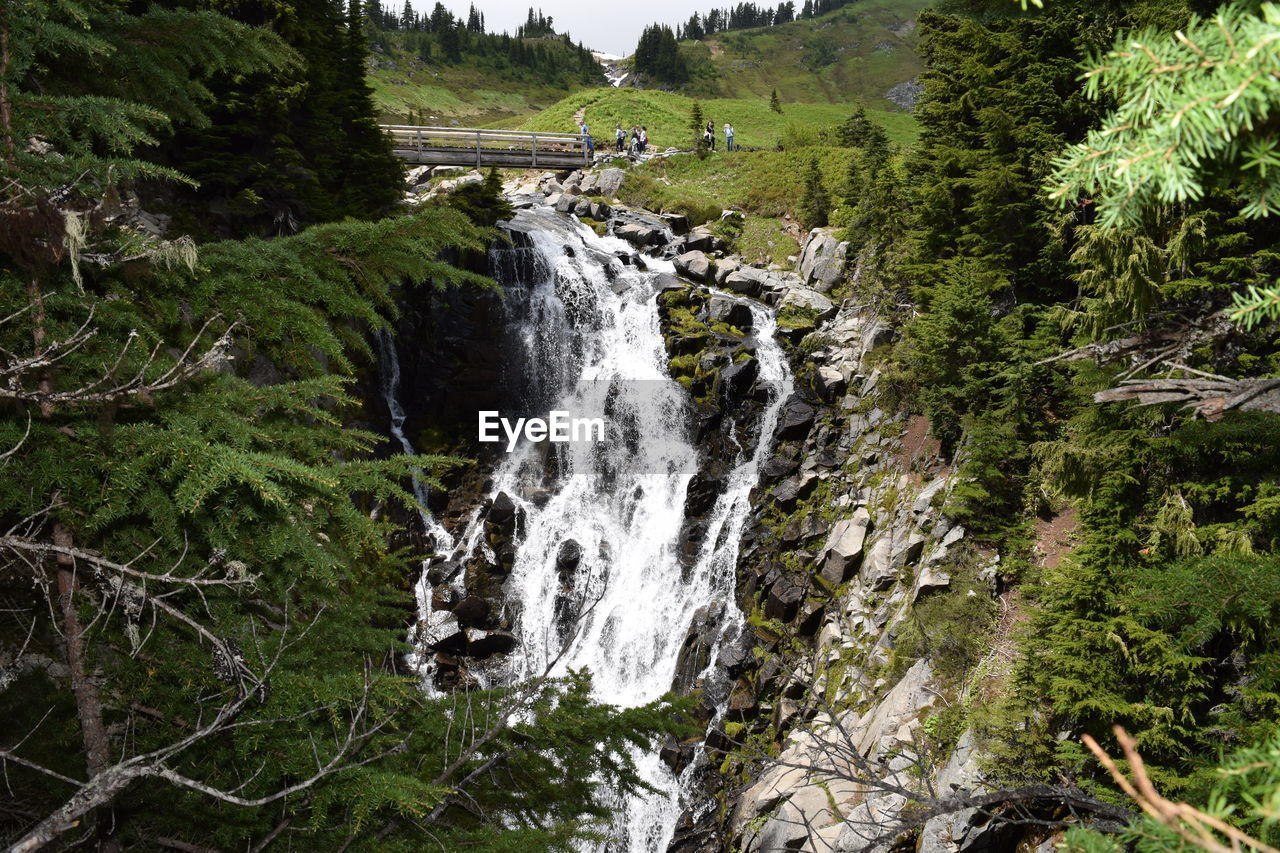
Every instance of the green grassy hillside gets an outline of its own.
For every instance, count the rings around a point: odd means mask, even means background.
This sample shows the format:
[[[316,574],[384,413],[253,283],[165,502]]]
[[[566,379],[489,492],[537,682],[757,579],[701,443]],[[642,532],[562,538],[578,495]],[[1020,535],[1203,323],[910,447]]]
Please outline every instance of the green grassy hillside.
[[[571,132],[575,125],[575,114],[585,109],[585,118],[602,146],[610,140],[615,124],[647,126],[652,146],[663,148],[670,146],[687,147],[691,144],[689,120],[693,99],[682,95],[651,90],[621,89],[588,89],[566,98],[530,118],[503,123],[506,127],[553,132]],[[720,130],[726,121],[734,124],[737,144],[744,147],[774,149],[785,138],[811,134],[817,129],[838,125],[856,109],[855,104],[823,103],[784,103],[782,114],[770,111],[767,94],[764,99],[730,99],[712,98],[700,100],[704,116],[716,123],[718,147],[724,143]],[[885,110],[868,110],[868,115],[884,127],[893,143],[911,145],[916,139],[915,123],[911,115]]]
[[[894,109],[884,96],[893,86],[914,79],[924,68],[916,53],[915,17],[931,0],[857,0],[846,7],[823,16],[772,27],[722,32],[700,41],[680,44],[693,78],[681,91],[698,97],[767,98],[775,87],[783,100],[839,103],[860,100],[871,106]]]
[[[584,85],[566,72],[553,79],[518,68],[494,69],[492,59],[465,55],[456,63],[441,62],[438,57],[425,62],[417,52],[406,49],[403,43],[410,34],[384,31],[372,45],[371,68],[367,78],[374,92],[375,106],[382,121],[390,123],[414,123],[436,125],[486,126],[503,119],[520,119],[550,106]],[[575,60],[566,46],[554,39],[528,39],[550,52],[563,54],[564,68],[571,69]]]

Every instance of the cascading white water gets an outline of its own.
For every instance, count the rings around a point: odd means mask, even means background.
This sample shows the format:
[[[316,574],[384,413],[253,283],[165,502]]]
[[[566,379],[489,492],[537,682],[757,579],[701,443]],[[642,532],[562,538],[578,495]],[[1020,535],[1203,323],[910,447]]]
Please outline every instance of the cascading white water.
[[[537,256],[538,279],[508,290],[509,312],[525,362],[526,406],[540,414],[552,408],[584,416],[605,415],[609,429],[604,443],[522,444],[500,464],[493,478],[493,493],[506,492],[525,516],[508,587],[520,642],[511,670],[518,676],[564,673],[568,668],[589,668],[598,699],[628,708],[654,700],[671,688],[681,648],[695,611],[716,600],[727,605],[722,636],[739,632],[741,617],[734,604],[734,576],[738,545],[750,508],[748,499],[792,380],[768,311],[752,301],[760,385],[768,393],[754,451],[740,455],[707,519],[707,530],[696,558],[682,562],[678,550],[687,486],[698,468],[687,392],[667,376],[668,357],[659,325],[654,273],[623,265],[611,253],[630,248],[546,210],[520,212],[517,222],[531,236]],[[637,757],[643,776],[663,794],[632,797],[616,804],[615,840],[601,849],[629,853],[665,853],[682,809],[682,784],[654,753]],[[484,547],[478,517],[461,536],[455,558]],[[567,574],[557,560],[570,540],[580,548],[576,566]]]
[[[379,357],[380,389],[389,413],[389,430],[407,456],[416,456],[415,449],[402,429],[407,416],[400,402],[401,367],[394,339],[387,328],[379,328],[375,334]],[[412,489],[419,505],[417,514],[432,547],[439,553],[449,553],[456,545],[449,531],[427,511],[427,487],[419,476],[412,478]],[[427,642],[433,627],[438,627],[444,615],[433,613],[432,590],[427,577],[428,560],[424,560],[415,588],[418,616],[417,624],[423,636],[410,637],[415,644]],[[410,653],[406,663],[412,668],[424,674],[424,684],[434,693],[429,672],[431,657]]]

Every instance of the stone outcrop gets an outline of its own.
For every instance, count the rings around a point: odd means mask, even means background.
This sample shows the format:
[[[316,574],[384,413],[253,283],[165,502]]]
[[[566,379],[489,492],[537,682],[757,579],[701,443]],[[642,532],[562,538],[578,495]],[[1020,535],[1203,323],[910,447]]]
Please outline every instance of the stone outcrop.
[[[803,246],[799,257],[798,272],[805,285],[820,293],[826,294],[843,279],[847,256],[848,242],[838,242],[832,234],[833,229],[814,229],[809,234]]]

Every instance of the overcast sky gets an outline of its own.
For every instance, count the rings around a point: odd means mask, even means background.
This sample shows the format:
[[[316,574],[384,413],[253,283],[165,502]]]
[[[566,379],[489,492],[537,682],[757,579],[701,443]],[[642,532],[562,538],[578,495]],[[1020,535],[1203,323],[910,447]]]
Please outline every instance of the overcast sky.
[[[530,6],[553,18],[557,32],[568,30],[575,42],[581,41],[591,49],[624,56],[632,54],[643,27],[656,22],[665,23],[673,26],[688,19],[694,10],[704,12],[715,6],[729,4],[713,2],[691,4],[686,0],[603,0],[545,0],[539,3],[528,0],[476,0],[475,7],[484,14],[486,27],[491,32],[507,31],[513,35],[516,28],[526,20]],[[441,0],[446,7],[465,20],[471,3],[466,0]],[[435,4],[434,0],[411,0],[412,6],[421,13],[429,14]],[[403,9],[403,0],[383,0],[384,8]]]

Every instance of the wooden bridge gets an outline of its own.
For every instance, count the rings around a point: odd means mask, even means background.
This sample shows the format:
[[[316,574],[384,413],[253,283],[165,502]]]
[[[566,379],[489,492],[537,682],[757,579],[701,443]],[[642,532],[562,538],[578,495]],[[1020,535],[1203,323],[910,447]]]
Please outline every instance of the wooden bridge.
[[[467,166],[478,168],[487,166],[525,168],[579,168],[592,164],[585,137],[581,134],[547,133],[461,128],[424,127],[401,125],[380,125],[391,139],[394,154],[414,164]]]

